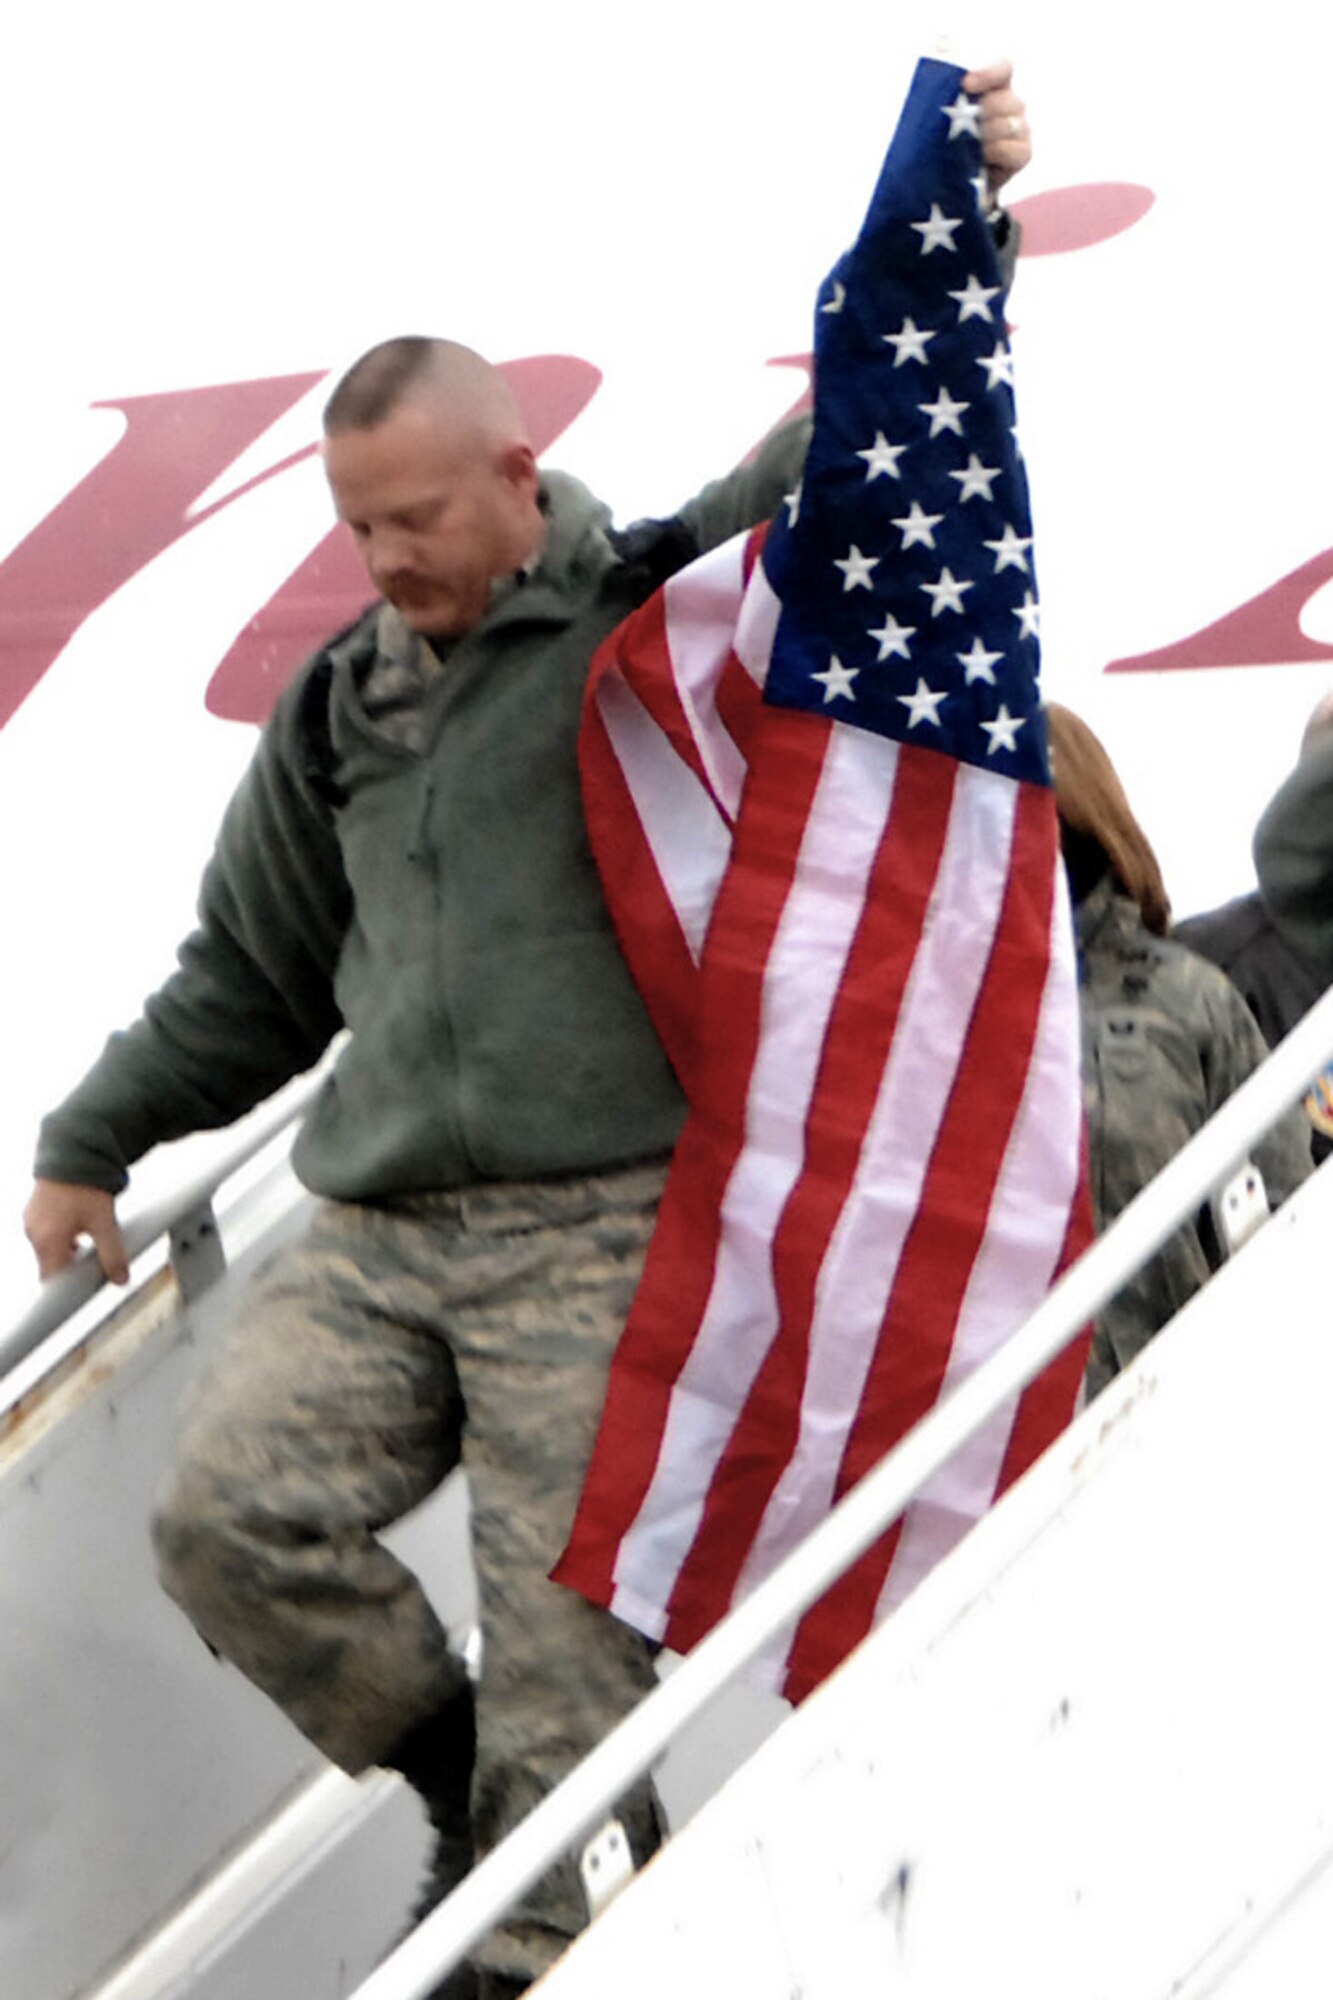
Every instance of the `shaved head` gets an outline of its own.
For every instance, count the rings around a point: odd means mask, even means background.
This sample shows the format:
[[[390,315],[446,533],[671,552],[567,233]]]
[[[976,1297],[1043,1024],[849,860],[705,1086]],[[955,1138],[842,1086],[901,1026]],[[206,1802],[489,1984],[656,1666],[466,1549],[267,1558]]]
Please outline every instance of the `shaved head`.
[[[498,586],[535,562],[547,536],[536,461],[521,410],[502,372],[469,348],[449,341],[404,336],[371,349],[344,374],[325,407],[323,457],[337,512],[355,539],[372,582],[414,629],[429,638],[457,638],[485,618]]]
[[[418,336],[403,336],[379,344],[360,357],[341,378],[326,404],[323,421],[326,436],[378,426],[408,403],[426,405],[458,435],[488,446],[530,441],[519,404],[502,372],[472,349],[455,342]]]

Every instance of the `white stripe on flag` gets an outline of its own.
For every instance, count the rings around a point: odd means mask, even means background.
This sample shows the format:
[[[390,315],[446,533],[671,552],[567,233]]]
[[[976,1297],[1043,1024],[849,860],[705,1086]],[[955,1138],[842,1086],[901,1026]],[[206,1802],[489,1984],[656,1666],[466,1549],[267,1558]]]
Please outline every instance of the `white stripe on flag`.
[[[730,860],[732,832],[730,824],[691,768],[670,747],[652,716],[618,673],[608,672],[598,684],[595,700],[677,921],[696,965],[699,961],[719,884]]]
[[[760,687],[764,687],[771,662],[772,652],[783,603],[773,589],[761,559],[756,563],[737,619],[732,649],[738,661]]]
[[[697,1533],[709,1484],[734,1427],[736,1415],[771,1344],[779,1320],[767,1247],[801,1168],[804,1126],[827,1025],[865,900],[868,877],[890,808],[899,746],[860,732],[840,731],[831,734],[794,875],[765,970],[762,1026],[747,1098],[745,1139],[723,1198],[721,1235],[712,1287],[690,1354],[673,1393],[653,1479],[638,1515],[622,1541],[612,1608],[624,1616],[645,1591],[664,1604]],[[728,1387],[721,1407],[707,1384],[724,1377]]]
[[[1011,781],[960,766],[941,862],[855,1176],[819,1274],[798,1442],[771,1499],[737,1585],[736,1600],[747,1594],[829,1511],[845,1445],[859,1408],[880,1327],[912,1225],[988,959],[1006,883],[1017,790]]]
[[[744,589],[743,560],[749,536],[744,532],[703,557],[683,573],[689,579],[682,592],[674,579],[662,591],[669,659],[681,706],[708,777],[733,822],[738,813],[746,769],[745,761],[718,714],[715,701],[722,667],[733,649],[738,607]]]
[[[1078,1009],[1069,900],[1057,851],[1050,962],[1022,1105],[997,1183],[988,1228],[961,1310],[940,1399],[1017,1330],[1047,1294],[1055,1272],[1081,1165],[1079,1049],[1068,1028]],[[922,1491],[910,1509],[877,1605],[877,1619],[903,1600],[927,1572],[966,1533],[993,1500],[1019,1399],[1015,1394]]]

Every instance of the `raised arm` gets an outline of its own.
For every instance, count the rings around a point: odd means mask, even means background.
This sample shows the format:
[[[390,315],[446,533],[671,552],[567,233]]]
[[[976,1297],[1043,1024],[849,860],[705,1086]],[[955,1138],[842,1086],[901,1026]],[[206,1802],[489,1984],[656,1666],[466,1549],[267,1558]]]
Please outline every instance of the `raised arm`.
[[[799,483],[810,435],[810,417],[802,415],[774,431],[751,459],[705,488],[679,511],[697,552],[712,548],[739,532],[773,516]],[[1032,143],[1024,102],[1013,89],[1013,67],[1003,60],[969,73],[963,80],[964,89],[981,100],[981,139],[991,200],[1032,158]],[[1018,232],[997,208],[997,249],[1005,284],[1011,283],[1018,250]]]

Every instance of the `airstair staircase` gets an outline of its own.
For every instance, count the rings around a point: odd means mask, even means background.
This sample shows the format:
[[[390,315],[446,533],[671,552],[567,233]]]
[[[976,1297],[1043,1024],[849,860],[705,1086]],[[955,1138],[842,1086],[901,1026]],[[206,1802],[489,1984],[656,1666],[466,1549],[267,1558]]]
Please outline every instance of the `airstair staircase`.
[[[995,1404],[1018,1389],[1198,1201],[1230,1182],[1254,1140],[1333,1048],[1333,998],[1324,1001],[1063,1282],[1010,1346],[954,1394],[429,1920],[395,1949],[427,1838],[414,1798],[388,1773],[355,1782],[329,1770],[267,1703],[201,1645],[154,1585],[145,1522],[183,1394],[246,1274],[298,1225],[306,1207],[284,1157],[305,1085],[231,1135],[169,1207],[132,1222],[133,1286],[111,1307],[86,1268],[54,1282],[0,1345],[0,1686],[8,1725],[0,1749],[0,1993],[18,2000],[418,2000],[555,1851],[593,1839],[630,1773],[657,1766],[677,1834],[654,1863],[613,1898],[540,1989],[553,2000],[694,1993],[771,2000],[1014,1993],[1030,2000],[1325,1996],[1333,1987],[1333,1626],[1319,1582],[1333,1496],[1333,1351],[1319,1307],[1333,1232],[1333,1181],[1325,1168],[1276,1214],[861,1650],[795,1716],[745,1693],[740,1670],[894,1516]],[[395,1532],[455,1631],[474,1624],[463,1492],[454,1484]]]

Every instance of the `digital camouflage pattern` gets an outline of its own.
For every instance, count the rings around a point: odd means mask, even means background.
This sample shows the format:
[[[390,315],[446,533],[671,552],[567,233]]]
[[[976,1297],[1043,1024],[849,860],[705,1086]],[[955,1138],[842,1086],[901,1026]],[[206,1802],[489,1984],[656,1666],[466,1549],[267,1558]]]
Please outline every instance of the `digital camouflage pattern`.
[[[1237,990],[1216,967],[1178,943],[1156,937],[1144,927],[1136,905],[1106,877],[1075,912],[1079,945],[1084,1087],[1097,1226],[1102,1230],[1167,1163],[1265,1057],[1268,1051],[1257,1025]],[[1093,1396],[1140,1351],[1219,1266],[1224,1253],[1207,1207],[1182,1227],[1106,1307],[1096,1326],[1086,1379],[1087,1394]],[[1312,1169],[1307,1129],[1298,1111],[1284,1116],[1253,1152],[1273,1208],[1285,1199]]]
[[[1172,937],[1217,964],[1243,995],[1270,1049],[1274,1049],[1326,991],[1327,977],[1300,954],[1276,926],[1261,897],[1253,891],[1222,906],[1173,925]],[[1325,1070],[1307,1093],[1303,1106],[1309,1125],[1312,1156],[1317,1165],[1333,1150],[1333,1070]]]
[[[602,1406],[607,1368],[638,1280],[666,1170],[657,1164],[559,1182],[495,1184],[381,1206],[326,1204],[303,1240],[263,1274],[186,1413],[177,1469],[154,1524],[164,1584],[206,1640],[270,1695],[324,1752],[352,1773],[378,1760],[459,1686],[462,1671],[415,1577],[374,1535],[419,1502],[460,1462],[468,1475],[485,1650],[478,1696],[473,1816],[478,1849],[491,1847],[655,1684],[648,1647],[638,1635],[547,1577],[566,1540]],[[586,1904],[572,1860],[540,1882],[478,1953],[479,1962],[518,1979],[538,1976],[586,1920]],[[641,1859],[660,1838],[656,1802],[647,1783],[616,1808]]]

